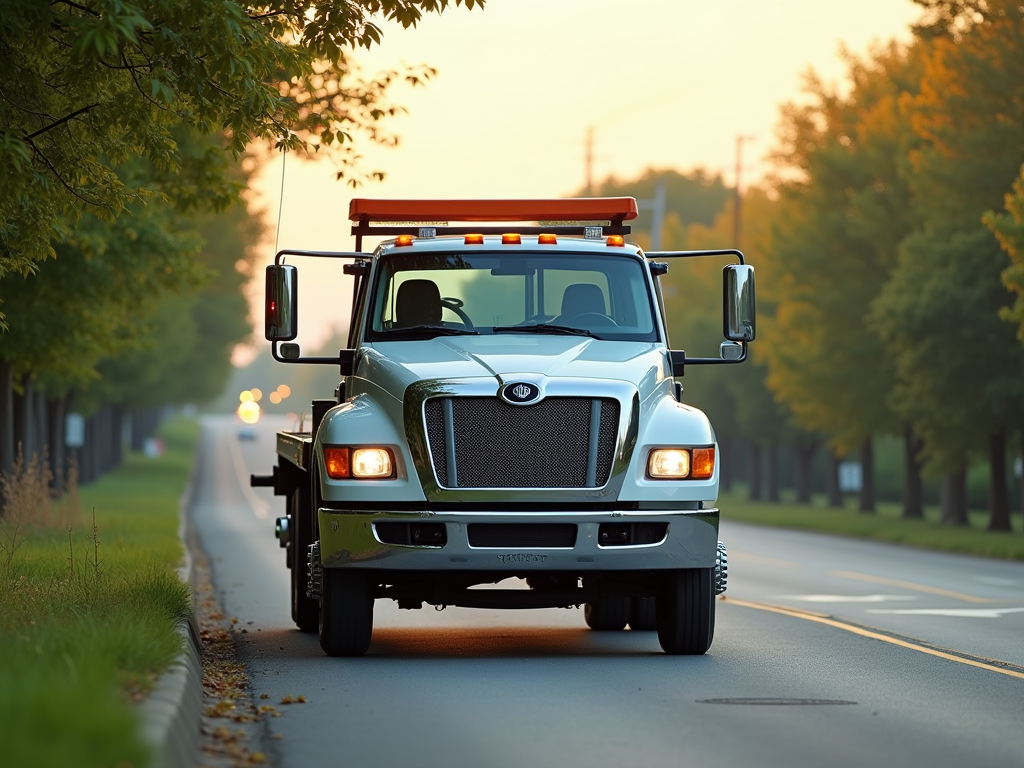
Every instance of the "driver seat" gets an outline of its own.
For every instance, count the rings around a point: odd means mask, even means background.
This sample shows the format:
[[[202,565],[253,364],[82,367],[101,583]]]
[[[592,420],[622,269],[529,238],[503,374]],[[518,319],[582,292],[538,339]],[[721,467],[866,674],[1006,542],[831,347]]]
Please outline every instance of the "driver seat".
[[[399,286],[396,297],[394,327],[403,328],[421,325],[440,325],[443,311],[439,289],[433,281],[425,279],[412,279],[404,282]]]
[[[593,313],[606,314],[606,310],[604,296],[600,288],[594,284],[571,284],[564,289],[561,307],[561,318],[569,318],[586,313]]]

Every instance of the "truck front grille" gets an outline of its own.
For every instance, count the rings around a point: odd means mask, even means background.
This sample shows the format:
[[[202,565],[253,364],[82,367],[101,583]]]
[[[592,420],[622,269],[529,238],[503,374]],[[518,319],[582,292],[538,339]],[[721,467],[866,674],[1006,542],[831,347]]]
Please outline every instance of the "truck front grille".
[[[530,406],[513,406],[495,397],[453,397],[427,400],[424,407],[427,437],[438,485],[445,488],[574,488],[601,487],[608,482],[615,451],[619,417],[619,404],[614,398],[550,397]]]

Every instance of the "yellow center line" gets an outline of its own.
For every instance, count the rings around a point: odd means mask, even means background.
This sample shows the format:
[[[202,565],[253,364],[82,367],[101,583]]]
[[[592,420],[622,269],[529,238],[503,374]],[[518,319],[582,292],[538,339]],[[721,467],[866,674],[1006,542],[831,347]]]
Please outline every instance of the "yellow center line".
[[[913,643],[840,621],[822,614],[792,609],[781,606],[770,605],[723,597],[725,603],[776,613],[822,624],[853,633],[863,637],[877,640],[947,660],[995,672],[1019,679],[1024,679],[1024,672],[999,666],[1002,662],[992,660],[986,662],[960,656]]]
[[[1000,601],[980,597],[972,595],[905,581],[846,571],[833,571],[828,574],[836,577],[900,587],[914,591],[937,595],[972,603],[991,603]]]

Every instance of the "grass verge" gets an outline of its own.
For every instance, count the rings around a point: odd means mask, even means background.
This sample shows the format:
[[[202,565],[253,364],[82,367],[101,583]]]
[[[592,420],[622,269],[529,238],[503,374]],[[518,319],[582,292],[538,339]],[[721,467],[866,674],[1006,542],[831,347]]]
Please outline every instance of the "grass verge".
[[[924,520],[905,520],[901,518],[902,506],[892,503],[879,503],[876,514],[857,513],[855,499],[849,498],[842,509],[828,508],[820,498],[808,507],[784,500],[780,503],[750,502],[739,491],[720,495],[718,503],[723,519],[779,527],[814,531],[951,552],[1005,559],[1024,560],[1024,539],[1021,514],[1011,515],[1014,531],[1010,533],[986,532],[987,513],[979,511],[970,512],[970,527],[953,527],[940,523],[938,507],[926,507]]]
[[[179,500],[189,478],[198,426],[191,420],[175,420],[164,427],[165,455],[156,459],[128,453],[123,465],[91,486],[69,493],[44,520],[7,511],[0,521],[0,694],[0,763],[12,766],[98,768],[139,768],[149,762],[148,750],[139,737],[140,727],[132,700],[141,696],[182,649],[176,626],[191,611],[189,589],[174,572],[184,555],[178,535]]]

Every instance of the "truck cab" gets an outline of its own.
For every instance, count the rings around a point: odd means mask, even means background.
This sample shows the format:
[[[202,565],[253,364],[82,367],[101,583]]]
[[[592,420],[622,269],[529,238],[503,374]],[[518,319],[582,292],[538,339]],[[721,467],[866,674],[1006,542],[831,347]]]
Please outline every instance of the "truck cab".
[[[389,598],[405,609],[453,606],[505,608],[579,607],[594,631],[655,630],[666,653],[703,655],[713,642],[715,596],[726,590],[726,548],[718,539],[719,461],[715,433],[705,414],[683,402],[677,380],[687,365],[743,363],[754,334],[753,271],[737,250],[646,253],[625,239],[637,209],[634,198],[589,198],[573,200],[403,201],[355,199],[350,206],[356,253],[281,252],[267,272],[266,336],[281,363],[338,365],[341,380],[332,400],[315,400],[310,431],[278,433],[275,473],[253,479],[289,500],[275,528],[291,572],[293,618],[302,630],[318,631],[322,649],[331,656],[362,655],[371,643],[374,601]],[[687,358],[683,350],[670,350],[659,280],[673,258],[724,257],[722,354],[716,358]],[[305,258],[341,258],[354,282],[349,345],[334,358],[303,358],[296,339],[298,262]],[[366,235],[391,236],[369,253],[360,250]],[[472,589],[513,579],[510,588]]]

